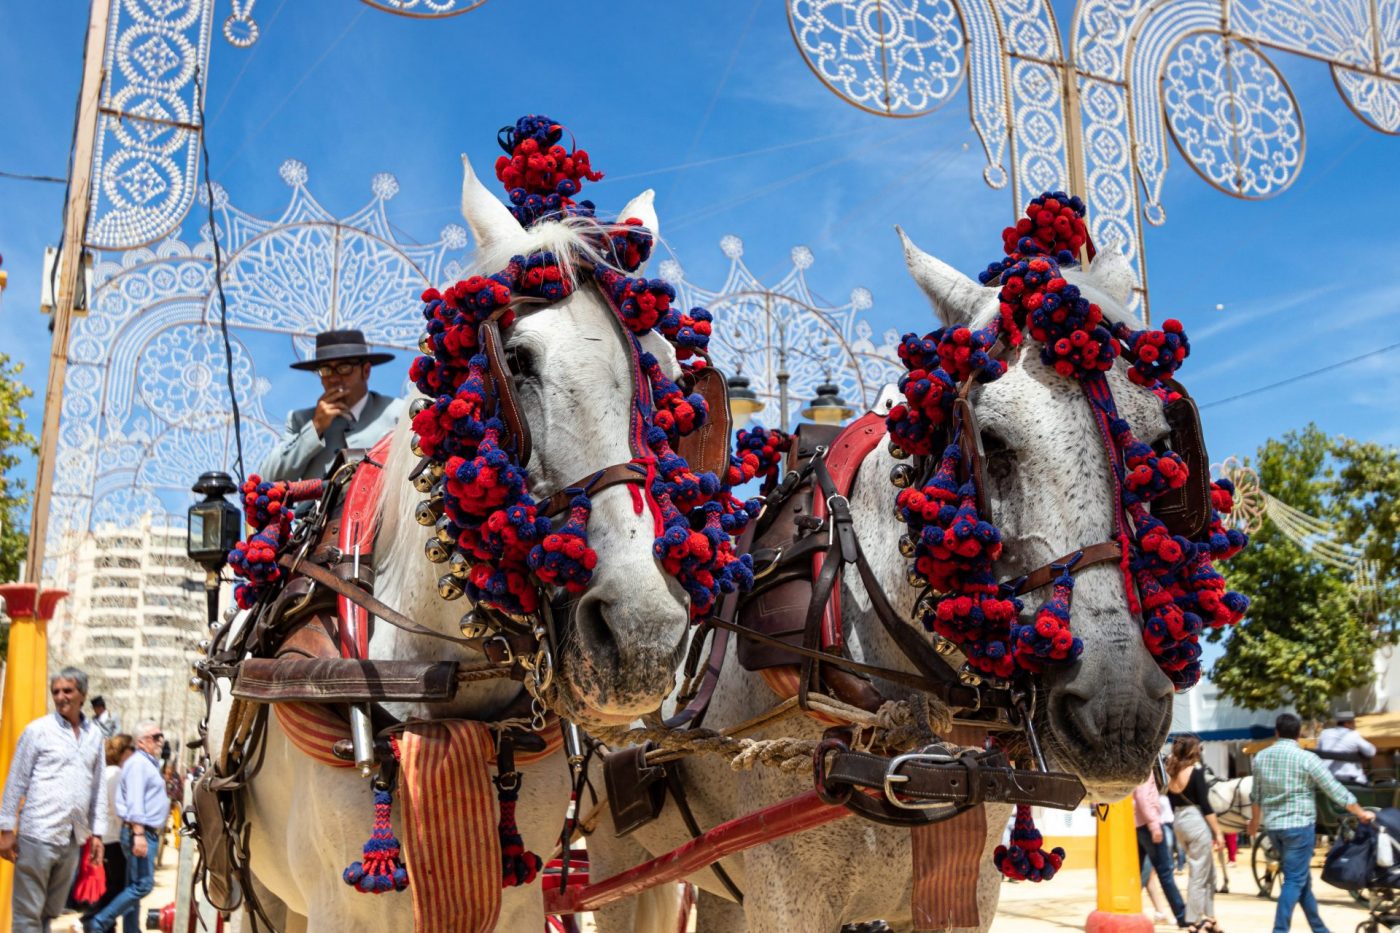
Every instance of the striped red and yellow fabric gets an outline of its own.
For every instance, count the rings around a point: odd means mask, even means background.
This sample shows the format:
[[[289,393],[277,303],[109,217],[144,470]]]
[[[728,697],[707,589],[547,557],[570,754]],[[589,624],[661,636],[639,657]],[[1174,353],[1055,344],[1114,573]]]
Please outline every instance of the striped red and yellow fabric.
[[[483,933],[494,929],[500,912],[502,857],[498,834],[495,793],[490,774],[494,745],[491,732],[483,723],[457,720],[438,723],[414,723],[405,728],[399,739],[402,775],[400,792],[405,824],[400,830],[414,907],[415,929],[457,933]]]
[[[948,820],[911,829],[913,884],[911,903],[915,930],[941,930],[951,927],[978,927],[980,923],[977,901],[978,882],[982,856],[987,843],[987,826],[984,806],[978,805]],[[953,727],[947,739],[959,745],[980,747],[985,739],[985,730],[960,725]]]

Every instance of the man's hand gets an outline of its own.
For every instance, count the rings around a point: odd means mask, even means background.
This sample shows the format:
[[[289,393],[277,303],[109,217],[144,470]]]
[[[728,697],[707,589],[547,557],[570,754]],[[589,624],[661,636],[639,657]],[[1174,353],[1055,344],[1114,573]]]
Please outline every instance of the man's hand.
[[[142,829],[133,833],[132,847],[132,853],[135,858],[144,858],[148,853],[148,842],[145,830]]]
[[[16,860],[18,852],[17,836],[14,831],[2,831],[0,834],[0,858],[13,862]]]
[[[1365,824],[1374,821],[1376,817],[1376,813],[1354,804],[1347,809],[1354,814],[1361,823]]]
[[[344,416],[348,414],[350,406],[343,402],[347,391],[341,387],[335,387],[325,391],[319,399],[312,416],[312,422],[319,436],[323,436],[325,432],[335,418],[339,416]]]
[[[1247,826],[1246,833],[1252,838],[1256,837],[1257,835],[1260,824],[1260,820],[1257,818],[1251,818]]]
[[[1163,842],[1164,836],[1163,831],[1159,828],[1150,830],[1151,839],[1154,844],[1159,844]]]
[[[96,866],[100,867],[104,864],[105,854],[104,845],[101,838],[97,836],[91,836],[89,839],[89,855],[91,863]]]

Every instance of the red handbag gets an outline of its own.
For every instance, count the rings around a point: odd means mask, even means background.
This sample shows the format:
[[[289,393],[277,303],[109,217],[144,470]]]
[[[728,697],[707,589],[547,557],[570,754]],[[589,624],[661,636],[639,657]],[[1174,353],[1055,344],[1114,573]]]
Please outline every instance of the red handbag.
[[[95,904],[106,892],[106,880],[104,867],[93,862],[90,847],[85,847],[71,897],[75,902],[85,904]]]

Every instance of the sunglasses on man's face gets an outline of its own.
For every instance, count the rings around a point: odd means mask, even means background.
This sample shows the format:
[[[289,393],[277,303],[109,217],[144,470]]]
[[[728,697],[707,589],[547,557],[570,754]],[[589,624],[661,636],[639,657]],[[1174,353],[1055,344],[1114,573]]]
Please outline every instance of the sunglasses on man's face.
[[[364,361],[359,360],[323,364],[315,369],[316,374],[323,378],[335,375],[344,376],[356,371],[363,365]]]
[[[155,741],[159,741],[163,742],[164,738],[163,733],[156,733],[146,736],[147,740]]]

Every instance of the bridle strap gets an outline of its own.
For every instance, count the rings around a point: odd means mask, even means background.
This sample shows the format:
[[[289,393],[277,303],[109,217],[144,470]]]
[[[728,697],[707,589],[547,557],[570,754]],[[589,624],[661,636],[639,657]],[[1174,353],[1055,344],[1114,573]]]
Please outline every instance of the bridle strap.
[[[1020,596],[1050,584],[1065,570],[1074,575],[1093,565],[1113,561],[1116,565],[1121,559],[1123,550],[1118,540],[1108,540],[1083,548],[1043,565],[1020,579],[1013,582],[1012,595]]]
[[[584,481],[570,486],[554,494],[544,502],[540,512],[547,517],[552,517],[566,512],[574,498],[581,493],[591,496],[613,486],[630,483],[645,484],[647,480],[646,465],[633,461],[628,463],[615,464],[597,472]]]

